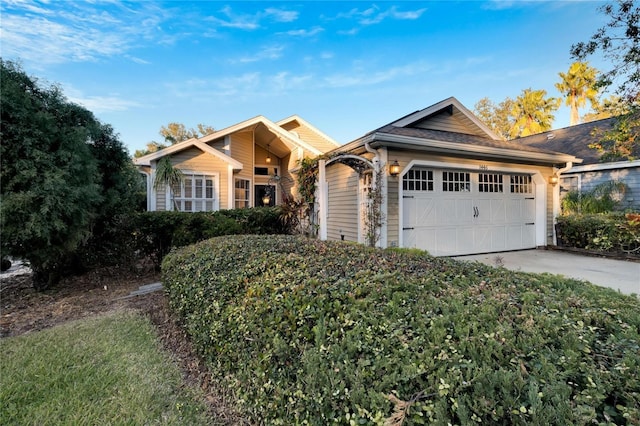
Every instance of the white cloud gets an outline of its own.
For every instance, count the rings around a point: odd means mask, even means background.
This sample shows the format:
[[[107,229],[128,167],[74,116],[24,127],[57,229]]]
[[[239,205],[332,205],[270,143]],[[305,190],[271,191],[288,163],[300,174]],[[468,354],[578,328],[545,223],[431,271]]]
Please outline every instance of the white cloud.
[[[308,87],[308,83],[314,78],[311,74],[299,75],[293,75],[291,72],[283,71],[269,77],[271,91],[274,90],[278,93],[284,93],[296,89]]]
[[[490,0],[490,1],[483,3],[482,8],[489,10],[502,10],[512,8],[515,4],[516,3],[512,0]]]
[[[338,14],[336,18],[354,19],[361,25],[367,26],[380,23],[386,19],[405,20],[415,20],[420,18],[426,10],[426,8],[422,8],[408,11],[400,11],[395,5],[385,10],[381,10],[378,6],[375,5],[366,9],[362,10],[355,8],[349,11]],[[353,34],[355,30],[351,30],[347,33]]]
[[[263,49],[255,54],[251,55],[244,56],[238,59],[229,61],[232,63],[249,63],[256,62],[264,60],[276,60],[283,56],[284,46],[271,46]]]
[[[5,15],[2,21],[2,30],[1,35],[4,55],[14,55],[28,62],[57,63],[68,61],[95,61],[98,57],[116,55],[127,49],[128,43],[125,37],[116,33],[103,33],[96,29],[90,28],[85,28],[81,30],[49,20],[43,17],[33,18],[19,16]]]
[[[212,16],[207,19],[223,27],[247,30],[254,30],[259,28],[258,17],[254,15],[241,15],[239,16],[235,14],[230,6],[225,6],[220,12],[226,16],[225,19]]]
[[[272,17],[275,21],[280,22],[292,22],[298,19],[300,13],[296,11],[289,11],[273,8],[267,8],[264,13],[268,16]]]
[[[134,56],[128,55],[124,56],[133,62],[143,65],[147,65],[151,64],[151,62]]]
[[[343,35],[355,35],[359,32],[359,28],[353,28],[349,30],[342,30],[338,31],[338,34]]]
[[[311,37],[316,35],[324,31],[323,27],[316,26],[314,28],[308,29],[291,30],[284,33],[284,34],[296,37]]]
[[[348,73],[335,74],[325,78],[324,82],[328,87],[335,88],[339,88],[361,86],[369,86],[416,75],[423,74],[432,68],[424,62],[416,62],[377,71],[374,71],[367,67],[356,66],[355,69]]]
[[[98,6],[88,2],[82,3],[60,2],[38,3],[10,0],[0,5],[2,16],[2,28],[0,32],[4,56],[19,58],[39,69],[42,65],[69,62],[96,61],[113,56],[126,56],[126,52],[133,50],[141,38],[162,43],[170,43],[178,36],[165,34],[160,28],[160,24],[169,18],[170,12],[150,3],[134,3],[136,10],[119,3],[102,3]]]
[[[359,23],[363,25],[370,25],[377,24],[388,18],[399,20],[412,20],[419,19],[426,10],[426,8],[423,8],[411,11],[402,12],[397,9],[396,6],[393,6],[385,11],[379,12],[369,9],[362,14],[363,18],[359,19]]]
[[[118,93],[105,96],[95,95],[87,96],[81,91],[69,84],[64,84],[64,90],[69,101],[80,105],[96,114],[112,112],[123,111],[142,106],[141,104],[135,101],[123,98]]]

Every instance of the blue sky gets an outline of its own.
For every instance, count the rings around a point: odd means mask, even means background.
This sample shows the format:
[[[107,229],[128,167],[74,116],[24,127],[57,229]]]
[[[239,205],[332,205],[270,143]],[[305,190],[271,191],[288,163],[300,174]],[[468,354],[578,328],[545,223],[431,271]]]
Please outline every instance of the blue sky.
[[[19,60],[28,74],[61,86],[69,99],[91,109],[101,121],[112,124],[131,153],[152,140],[160,141],[159,128],[174,120],[194,128],[199,122],[221,129],[260,114],[276,121],[296,113],[342,144],[391,121],[453,95],[471,110],[477,101],[486,96],[496,102],[519,95],[524,88],[545,89],[551,96],[559,96],[555,88],[559,72],[566,72],[571,62],[569,51],[573,43],[587,40],[606,20],[597,9],[601,2],[559,1],[370,2],[354,1],[219,2],[215,1],[124,2],[108,1],[41,1],[1,0],[0,5],[2,59]],[[569,121],[568,107],[563,106],[556,114],[555,127],[566,127]],[[597,56],[590,63],[601,70],[610,67]]]

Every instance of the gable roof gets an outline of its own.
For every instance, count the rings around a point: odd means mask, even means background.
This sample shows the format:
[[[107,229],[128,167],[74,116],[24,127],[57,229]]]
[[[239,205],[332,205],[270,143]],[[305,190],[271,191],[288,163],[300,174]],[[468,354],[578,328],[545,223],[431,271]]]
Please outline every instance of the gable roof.
[[[323,154],[320,150],[287,131],[275,123],[263,116],[256,116],[256,117],[249,119],[234,125],[200,138],[201,141],[208,142],[238,131],[251,127],[257,124],[262,124],[266,127],[273,133],[291,142],[296,145],[317,155]]]
[[[277,125],[281,127],[293,122],[297,122],[301,125],[307,128],[330,144],[337,148],[340,144],[336,141],[314,126],[296,114],[291,116],[286,118],[275,123]]]
[[[609,118],[563,128],[516,139],[514,141],[528,146],[560,152],[564,152],[579,157],[583,159],[583,164],[595,164],[600,162],[601,154],[597,150],[589,148],[590,143],[597,142],[599,138],[597,134],[601,131],[607,132],[611,130],[615,123],[615,118]]]
[[[225,154],[201,141],[202,139],[192,138],[147,155],[134,159],[134,164],[143,166],[147,166],[151,165],[151,162],[167,155],[173,154],[190,148],[195,147],[206,153],[210,154],[220,159],[233,166],[234,169],[241,170],[243,167],[242,163]]]
[[[222,138],[233,133],[253,127],[258,124],[264,125],[268,130],[293,144],[309,151],[316,155],[322,154],[322,151],[282,128],[275,123],[263,116],[257,116],[199,138],[192,138],[147,155],[134,159],[135,165],[150,165],[152,161],[156,160],[164,156],[173,154],[195,146],[205,152],[214,155],[232,165],[235,169],[242,170],[242,163],[218,150],[208,145],[207,142]]]
[[[495,140],[502,140],[495,133],[454,97],[450,97],[446,99],[421,110],[410,114],[395,121],[389,124],[390,126],[408,128],[423,128],[430,129],[429,120],[443,113],[447,113],[453,119],[459,122],[464,129],[461,133],[485,137]],[[439,130],[436,126],[433,130]]]
[[[555,165],[569,162],[578,163],[582,161],[571,154],[561,153],[509,141],[502,140],[467,109],[454,98],[451,97],[422,110],[415,112],[383,126],[334,151],[345,152],[355,150],[366,145],[376,148],[384,146],[399,149],[406,149],[433,152],[457,156],[472,156],[476,158],[488,158],[529,163],[550,164]],[[452,116],[458,114],[458,122],[462,121],[469,131],[448,131],[430,127],[439,127],[429,125],[428,120],[443,112]]]

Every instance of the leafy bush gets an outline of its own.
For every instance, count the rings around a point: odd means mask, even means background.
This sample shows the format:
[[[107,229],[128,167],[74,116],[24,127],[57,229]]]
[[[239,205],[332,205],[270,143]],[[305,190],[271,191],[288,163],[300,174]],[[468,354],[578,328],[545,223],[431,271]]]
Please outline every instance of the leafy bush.
[[[251,209],[224,210],[213,212],[198,212],[194,213],[176,212],[147,212],[116,216],[111,219],[109,227],[102,230],[102,239],[92,238],[86,241],[76,252],[72,262],[75,270],[88,270],[102,266],[126,265],[143,258],[151,258],[155,265],[159,268],[163,258],[172,248],[184,246],[217,236],[241,234],[264,234],[285,233],[287,229],[280,220],[280,207],[262,208]]]
[[[569,191],[564,197],[562,201],[562,210],[564,214],[594,214],[611,212],[619,208],[622,200],[629,187],[624,183],[619,181],[607,181],[596,186],[590,191],[585,192],[575,191]]]
[[[64,271],[74,265],[74,258],[80,247],[90,239],[104,240],[107,235],[102,232],[111,225],[111,218],[116,215],[132,212],[139,202],[140,178],[132,163],[124,146],[111,126],[100,122],[90,111],[67,100],[59,87],[46,85],[27,75],[18,64],[0,59],[0,105],[2,128],[0,183],[0,227],[2,231],[0,242],[0,257],[10,256],[27,260],[33,269],[33,283],[35,288],[44,289],[56,283]]]
[[[615,253],[640,254],[640,221],[633,219],[638,215],[628,214],[613,214],[582,215],[578,214],[559,216],[556,227],[558,235],[558,244],[562,246],[586,249],[603,252]]]
[[[240,236],[232,238],[217,238],[177,250],[166,257],[161,268],[171,307],[183,319],[185,328],[209,364],[215,379],[235,390],[240,405],[253,422],[267,424],[383,424],[386,418],[390,424],[584,424],[596,422],[626,424],[640,423],[640,334],[639,300],[588,284],[555,276],[518,273],[482,265],[396,251],[385,251],[337,242],[324,242],[292,236]]]

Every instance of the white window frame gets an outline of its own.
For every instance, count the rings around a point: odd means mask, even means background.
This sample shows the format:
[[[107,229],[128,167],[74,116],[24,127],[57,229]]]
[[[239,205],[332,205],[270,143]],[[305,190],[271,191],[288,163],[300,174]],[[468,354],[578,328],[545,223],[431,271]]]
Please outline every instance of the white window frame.
[[[252,193],[252,183],[250,179],[236,177],[234,180],[234,208],[249,208],[251,207]],[[239,192],[237,191],[244,191],[244,198],[239,198],[238,196]],[[243,182],[245,186],[243,187],[239,187],[237,186],[239,182]],[[244,203],[244,206],[240,207],[238,205],[238,203]]]
[[[215,211],[219,210],[219,173],[182,171],[184,176],[179,191],[167,191],[168,196],[167,205],[171,206],[172,211],[178,206],[178,211],[185,212]],[[199,188],[196,184],[198,178],[203,180],[203,185]],[[209,180],[211,183],[211,192],[207,194],[208,184]],[[185,185],[189,179],[191,183],[190,188]],[[190,202],[191,210],[185,210],[185,209]],[[186,196],[189,192],[190,196]]]

